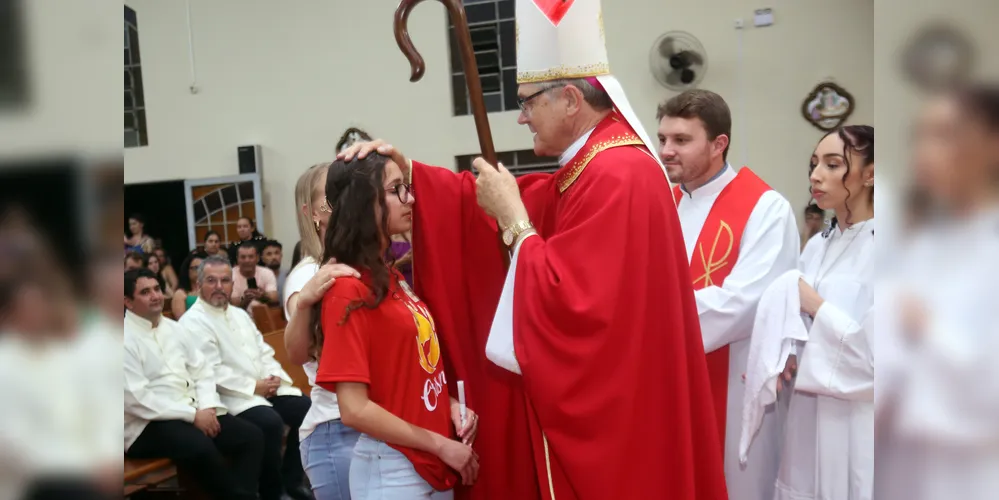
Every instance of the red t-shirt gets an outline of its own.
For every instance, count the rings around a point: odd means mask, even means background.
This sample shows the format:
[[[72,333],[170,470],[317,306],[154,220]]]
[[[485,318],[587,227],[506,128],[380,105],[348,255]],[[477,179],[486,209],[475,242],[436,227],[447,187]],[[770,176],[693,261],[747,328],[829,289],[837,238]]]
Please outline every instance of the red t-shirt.
[[[362,307],[352,310],[346,322],[340,325],[348,305],[356,301],[369,299],[370,293],[370,276],[366,273],[359,279],[350,277],[338,278],[323,299],[321,322],[324,334],[324,343],[316,379],[320,386],[334,392],[336,382],[357,382],[369,384],[369,399],[408,423],[447,436],[451,437],[450,401],[444,372],[442,355],[433,319],[427,308],[404,283],[404,277],[393,270],[389,292],[376,309]],[[457,473],[434,455],[410,448],[389,444],[405,455],[413,464],[416,471],[434,488],[442,491],[452,488],[457,482]]]

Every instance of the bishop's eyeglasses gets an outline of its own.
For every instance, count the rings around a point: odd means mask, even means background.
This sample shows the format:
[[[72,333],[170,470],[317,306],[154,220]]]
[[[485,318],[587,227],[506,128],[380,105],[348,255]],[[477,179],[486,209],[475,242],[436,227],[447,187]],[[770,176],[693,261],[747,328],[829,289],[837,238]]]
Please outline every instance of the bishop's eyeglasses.
[[[528,105],[530,101],[551,90],[559,88],[565,86],[561,84],[558,84],[550,87],[544,88],[528,96],[521,98],[517,98],[517,103],[520,109],[525,115],[529,113]]]

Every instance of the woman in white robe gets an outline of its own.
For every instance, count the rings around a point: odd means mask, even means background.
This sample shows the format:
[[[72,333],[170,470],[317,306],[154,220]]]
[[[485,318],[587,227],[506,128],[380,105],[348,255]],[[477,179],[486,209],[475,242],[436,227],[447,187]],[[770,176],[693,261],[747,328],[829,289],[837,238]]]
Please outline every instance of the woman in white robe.
[[[873,282],[875,271],[874,230],[874,129],[868,126],[848,126],[827,134],[819,143],[812,157],[810,179],[813,197],[819,208],[835,211],[836,215],[828,229],[810,240],[802,254],[800,266],[804,277],[800,282],[801,309],[808,317],[808,341],[796,346],[798,356],[789,358],[785,381],[797,372],[791,394],[775,496],[776,500],[867,500],[872,496],[874,463],[874,359],[871,344],[874,297]]]
[[[888,324],[877,344],[878,352],[885,352],[878,375],[877,428],[878,471],[877,498],[889,500],[931,500],[940,498],[968,500],[992,500],[999,497],[999,330],[995,317],[999,301],[995,292],[995,280],[999,273],[999,151],[999,85],[974,85],[928,100],[914,128],[912,158],[916,188],[923,194],[924,219],[910,239],[892,253],[900,271],[891,281],[891,293],[883,294],[894,301]]]

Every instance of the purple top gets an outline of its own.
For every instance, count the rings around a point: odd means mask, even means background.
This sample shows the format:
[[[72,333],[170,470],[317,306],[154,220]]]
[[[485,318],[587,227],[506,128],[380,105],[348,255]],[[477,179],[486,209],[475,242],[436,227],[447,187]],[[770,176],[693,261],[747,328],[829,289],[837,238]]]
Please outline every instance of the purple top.
[[[398,260],[411,250],[411,244],[407,242],[402,242],[392,241],[389,251],[390,255],[394,260]],[[397,268],[405,278],[408,284],[411,286],[413,285],[412,262],[409,262]]]

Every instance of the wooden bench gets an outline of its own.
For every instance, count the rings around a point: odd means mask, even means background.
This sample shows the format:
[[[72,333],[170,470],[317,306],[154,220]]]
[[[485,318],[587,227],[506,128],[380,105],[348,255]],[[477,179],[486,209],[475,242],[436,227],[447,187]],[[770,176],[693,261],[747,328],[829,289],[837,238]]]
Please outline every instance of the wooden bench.
[[[263,333],[264,341],[272,347],[275,352],[274,358],[289,375],[292,379],[293,385],[301,390],[305,395],[309,395],[311,389],[309,383],[308,378],[302,366],[293,364],[289,362],[284,342],[284,329]]]
[[[267,306],[262,305],[249,308],[249,312],[259,330],[263,333],[272,332],[278,330],[283,330],[287,325],[287,321],[284,316],[284,312],[282,308],[277,306]]]
[[[133,494],[171,479],[177,476],[177,471],[172,461],[164,458],[158,459],[136,459],[125,457],[124,462],[124,497]]]

